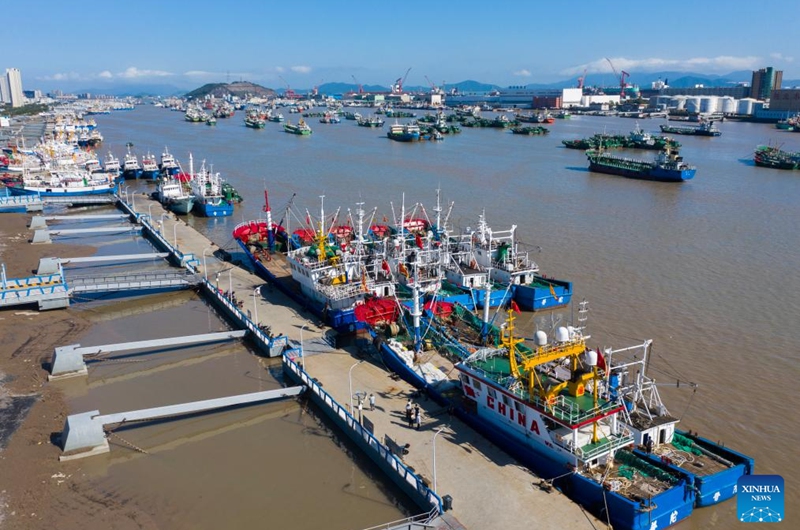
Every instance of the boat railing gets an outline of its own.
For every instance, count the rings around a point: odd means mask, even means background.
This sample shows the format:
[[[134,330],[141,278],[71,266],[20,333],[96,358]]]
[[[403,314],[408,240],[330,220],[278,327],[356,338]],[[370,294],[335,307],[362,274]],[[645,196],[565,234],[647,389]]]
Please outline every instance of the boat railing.
[[[628,445],[633,442],[633,436],[629,433],[611,434],[598,442],[577,449],[576,454],[585,460],[591,460],[600,455]]]
[[[441,498],[427,486],[423,479],[405,465],[387,446],[382,443],[367,429],[344,407],[322,388],[322,386],[298,365],[296,361],[298,351],[288,351],[283,354],[283,365],[296,375],[307,388],[321,399],[324,407],[328,407],[339,420],[339,424],[342,428],[349,429],[371,452],[385,464],[382,468],[397,475],[400,481],[404,483],[427,501],[431,508],[431,513],[440,514],[444,512]]]

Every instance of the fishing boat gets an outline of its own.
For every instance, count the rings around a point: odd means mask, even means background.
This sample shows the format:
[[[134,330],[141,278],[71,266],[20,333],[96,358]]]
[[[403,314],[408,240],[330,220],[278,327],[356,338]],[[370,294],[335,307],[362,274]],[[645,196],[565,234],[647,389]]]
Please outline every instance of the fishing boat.
[[[159,168],[163,176],[170,176],[178,174],[180,171],[180,167],[177,161],[171,153],[169,152],[166,146],[163,153],[162,151]]]
[[[356,120],[358,125],[363,127],[367,127],[374,128],[383,127],[385,122],[379,116],[375,115],[367,117],[363,117],[359,115]]]
[[[341,120],[336,113],[328,112],[323,114],[319,121],[324,124],[335,124],[340,123]]]
[[[754,154],[754,162],[756,166],[788,170],[800,169],[800,153],[795,153],[782,150],[778,147],[768,146],[758,146]]]
[[[284,116],[280,113],[275,113],[277,114],[270,113],[268,116],[268,121],[272,122],[281,123],[285,121],[285,120]]]
[[[118,188],[116,176],[105,172],[91,173],[84,169],[74,169],[66,170],[56,170],[34,173],[23,173],[21,181],[6,185],[12,195],[35,195],[45,197],[73,197],[91,195],[116,193]]]
[[[312,134],[312,130],[303,119],[300,119],[297,125],[288,122],[284,124],[284,131],[291,134],[299,135],[303,135],[303,136]]]
[[[142,169],[136,156],[131,151],[133,144],[127,143],[127,152],[123,158],[122,167],[122,176],[126,179],[139,179],[142,175]]]
[[[647,161],[616,156],[607,153],[602,149],[586,151],[589,162],[590,171],[622,176],[635,179],[664,182],[681,182],[692,179],[695,175],[696,169],[684,162],[677,149],[667,148],[658,153],[653,161]]]
[[[544,135],[550,133],[549,129],[542,126],[519,126],[511,129],[513,134],[524,135]]]
[[[679,419],[671,415],[661,398],[655,381],[647,375],[652,341],[648,340],[638,345],[616,350],[608,349],[603,353],[606,374],[605,391],[610,398],[625,405],[620,421],[630,429],[634,437],[635,452],[640,456],[651,461],[664,463],[671,467],[687,470],[694,475],[693,485],[696,493],[696,506],[708,506],[722,502],[736,495],[738,478],[754,472],[754,462],[752,458],[692,433],[677,429]]]
[[[157,179],[160,172],[160,169],[156,160],[156,157],[149,152],[142,157],[141,167],[141,178],[148,180],[153,180]]]
[[[160,202],[168,209],[176,214],[185,215],[192,211],[194,204],[195,197],[191,192],[191,175],[184,173],[179,173],[174,175],[165,175],[160,178],[158,183],[158,187],[155,193],[156,199]]]
[[[120,160],[116,157],[109,151],[106,155],[103,160],[103,167],[106,172],[111,173],[118,175],[121,171]]]
[[[206,121],[206,125],[209,126],[215,126],[217,123],[216,117],[212,116]]]
[[[667,124],[661,124],[660,128],[662,132],[670,134],[705,136],[717,137],[721,135],[721,131],[716,126],[713,121],[702,121],[698,127],[688,126],[674,126]]]
[[[386,302],[376,302],[381,299],[393,299],[395,289],[388,261],[373,255],[373,259],[367,260],[364,212],[359,206],[355,227],[335,223],[336,215],[331,219],[326,218],[323,201],[320,207],[319,218],[315,223],[308,214],[305,225],[291,232],[287,222],[292,218],[289,211],[279,223],[273,222],[267,192],[265,191],[265,218],[241,223],[234,228],[233,236],[250,260],[257,274],[341,333],[351,333],[368,325],[356,318],[356,312],[381,315]]]
[[[412,123],[406,123],[404,124],[396,123],[391,126],[387,134],[389,139],[401,142],[411,142],[420,140],[420,129],[419,125]]]
[[[244,120],[245,126],[250,128],[261,129],[265,128],[266,123],[257,113],[253,112],[248,112]]]
[[[87,145],[90,147],[97,147],[102,143],[104,139],[101,133],[97,129],[92,129],[87,140]]]
[[[656,150],[661,150],[668,148],[676,149],[681,147],[680,143],[667,136],[660,135],[654,136],[648,132],[644,131],[637,122],[636,126],[622,142],[621,147],[628,148],[632,148]]]
[[[194,198],[194,204],[193,209],[199,215],[206,217],[227,217],[232,215],[234,210],[233,204],[227,200],[222,192],[222,180],[218,172],[214,173],[212,168],[206,168],[205,161],[202,162],[200,170],[196,173],[193,172],[193,159],[191,153],[189,158],[191,181],[191,191]]]
[[[485,214],[480,214],[477,229],[469,232],[469,238],[462,241],[462,248],[468,250],[474,258],[476,265],[490,271],[491,280],[511,290],[515,303],[522,309],[528,311],[548,310],[568,305],[571,301],[573,290],[571,282],[547,277],[540,274],[538,265],[529,257],[528,253],[520,250],[516,235],[517,226],[513,224],[509,230],[497,231],[490,228],[485,218]]]

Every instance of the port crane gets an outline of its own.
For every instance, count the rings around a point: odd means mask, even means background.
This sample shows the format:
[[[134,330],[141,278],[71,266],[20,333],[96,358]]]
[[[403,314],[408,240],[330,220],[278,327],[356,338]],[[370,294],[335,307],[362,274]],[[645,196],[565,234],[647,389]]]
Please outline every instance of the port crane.
[[[582,89],[584,88],[585,80],[586,78],[587,68],[584,68],[583,73],[578,79],[578,83],[577,88]]]
[[[351,75],[352,78],[358,87],[358,94],[363,94],[364,92],[363,85],[360,83],[358,81],[355,77],[354,75]]]
[[[443,92],[443,90],[438,87],[429,79],[427,75],[424,76],[429,85],[431,89],[431,93],[434,94],[438,94]]]
[[[610,59],[606,58],[606,60],[610,65],[615,76],[619,82],[620,90],[620,97],[623,98],[625,97],[625,89],[627,86],[626,79],[630,74],[622,69],[621,74],[617,73],[617,71]]]
[[[284,93],[284,97],[288,99],[298,99],[299,95],[291,89],[291,88],[287,81],[281,76],[278,77],[281,79],[286,86],[286,89]]]
[[[398,93],[398,94],[403,92],[403,86],[410,71],[412,67],[409,67],[402,78],[398,78],[395,83],[392,87],[392,93]]]

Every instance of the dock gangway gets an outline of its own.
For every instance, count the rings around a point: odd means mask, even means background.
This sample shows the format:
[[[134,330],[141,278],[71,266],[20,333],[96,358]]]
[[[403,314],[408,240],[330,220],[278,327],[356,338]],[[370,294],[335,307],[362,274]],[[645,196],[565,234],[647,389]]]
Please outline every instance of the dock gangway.
[[[147,271],[131,273],[122,273],[86,276],[67,276],[68,292],[71,296],[78,293],[92,293],[173,288],[190,288],[196,286],[203,280],[199,274],[186,270],[168,270],[164,271]]]

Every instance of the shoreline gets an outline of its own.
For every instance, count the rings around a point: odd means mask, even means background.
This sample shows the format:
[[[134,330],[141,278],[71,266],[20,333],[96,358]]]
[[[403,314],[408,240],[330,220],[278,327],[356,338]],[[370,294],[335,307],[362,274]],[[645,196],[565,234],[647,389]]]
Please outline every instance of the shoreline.
[[[52,526],[65,530],[140,529],[149,530],[159,528],[146,513],[129,504],[126,499],[110,498],[95,489],[92,483],[79,480],[81,463],[64,464],[58,461],[60,451],[55,436],[62,430],[67,413],[67,405],[62,392],[57,386],[47,384],[47,365],[55,347],[73,342],[92,326],[91,320],[76,310],[42,311],[12,308],[0,312],[0,343],[4,344],[0,360],[0,527],[31,530]],[[27,226],[29,214],[4,213],[0,233],[0,262],[5,263],[8,278],[30,276],[40,258],[49,256],[74,257],[86,255],[95,249],[90,246],[56,244],[30,245]]]

